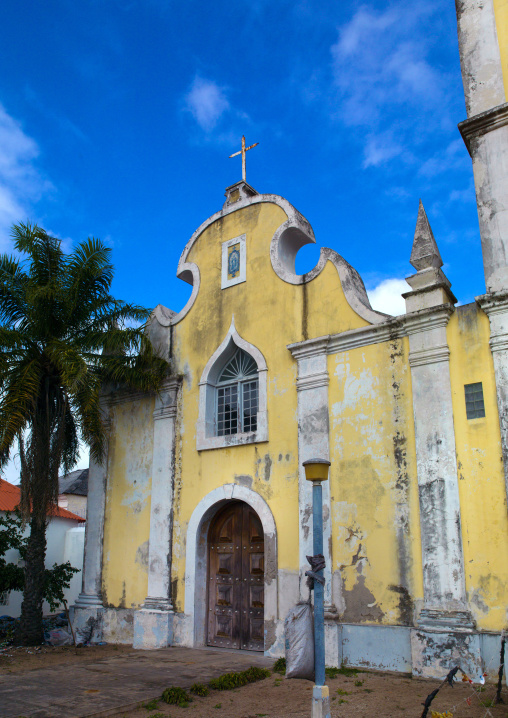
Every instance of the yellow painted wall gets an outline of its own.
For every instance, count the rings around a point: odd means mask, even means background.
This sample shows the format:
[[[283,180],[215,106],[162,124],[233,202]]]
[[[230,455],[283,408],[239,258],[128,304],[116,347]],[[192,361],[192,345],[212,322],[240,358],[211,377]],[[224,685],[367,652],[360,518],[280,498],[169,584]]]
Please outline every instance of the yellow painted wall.
[[[187,261],[198,264],[202,286],[188,315],[172,329],[174,368],[183,378],[177,423],[172,580],[176,611],[184,610],[185,541],[188,523],[197,503],[214,489],[232,481],[249,487],[267,500],[277,525],[279,569],[298,573],[298,458],[296,365],[286,345],[307,338],[336,333],[367,324],[347,305],[336,270],[329,262],[321,274],[305,287],[287,284],[277,276],[270,265],[270,240],[286,216],[278,206],[266,203],[249,206],[220,219],[205,230],[190,251]],[[332,542],[333,570],[342,583],[343,605],[338,606],[344,621],[392,624],[410,623],[414,610],[422,607],[423,594],[421,549],[411,380],[407,337],[328,356],[330,411]],[[467,589],[480,629],[497,630],[504,626],[505,610],[502,599],[508,585],[508,526],[488,320],[474,305],[456,309],[448,328]],[[109,459],[103,578],[105,601],[113,606],[138,606],[146,598],[153,424],[153,401],[147,399],[116,405]],[[196,448],[199,384],[205,365],[226,336],[233,316],[238,334],[260,350],[268,363],[268,442],[198,452]],[[221,291],[221,243],[245,232],[247,239],[247,281]],[[485,419],[466,421],[463,383],[483,382],[487,414]]]
[[[408,364],[408,339],[403,338],[354,350],[328,358],[330,380],[331,486],[333,521],[333,571],[341,570],[345,603],[344,622],[379,622],[389,624],[411,623],[414,605],[420,606],[423,594],[414,432],[410,370]]]
[[[508,0],[493,0],[495,17],[496,21],[496,26],[500,51],[506,100],[508,100]]]
[[[182,393],[181,439],[177,449],[175,513],[180,519],[175,523],[173,547],[173,577],[176,581],[176,610],[183,610],[183,579],[185,568],[185,539],[188,522],[197,503],[211,491],[225,483],[236,482],[245,484],[264,497],[271,509],[277,526],[279,568],[298,572],[298,485],[296,364],[285,345],[308,338],[365,325],[345,301],[337,271],[329,262],[320,276],[304,287],[287,284],[275,274],[270,261],[270,243],[275,231],[287,217],[277,205],[263,203],[244,208],[221,219],[205,230],[189,253],[187,261],[196,263],[200,269],[201,286],[195,303],[189,313],[173,330],[174,353],[177,371],[184,374]],[[263,352],[268,368],[268,403],[269,443],[196,452],[196,423],[198,419],[198,384],[205,365],[227,334],[233,314],[238,334]],[[221,243],[244,233],[247,245],[247,282],[221,290]]]
[[[508,525],[505,484],[502,460],[493,363],[489,345],[490,328],[487,316],[474,303],[457,308],[448,325],[448,341],[450,348],[450,368],[456,440],[466,585],[471,606],[480,629],[499,630],[505,626],[506,614],[506,597],[508,586]],[[486,414],[485,418],[467,420],[466,415],[464,385],[482,381]]]
[[[147,398],[117,405],[113,409],[113,421],[108,458],[108,476],[105,519],[103,565],[103,597],[106,605],[125,608],[137,607],[145,600],[147,593],[147,569],[150,516],[150,499],[153,437],[153,421],[154,399]]]

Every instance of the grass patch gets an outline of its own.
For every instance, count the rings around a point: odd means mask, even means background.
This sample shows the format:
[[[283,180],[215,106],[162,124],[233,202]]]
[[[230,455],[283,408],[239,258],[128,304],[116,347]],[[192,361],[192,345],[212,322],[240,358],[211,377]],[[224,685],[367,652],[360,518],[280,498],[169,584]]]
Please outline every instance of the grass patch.
[[[348,703],[348,701],[344,699],[339,699],[338,702],[338,704],[341,704]]]
[[[285,675],[286,671],[286,659],[283,657],[276,660],[273,666],[273,671],[278,673],[282,675]]]
[[[144,708],[149,711],[156,710],[158,707],[158,699],[152,699],[152,700],[144,704],[143,705]]]
[[[363,686],[364,682],[363,680],[356,680],[354,683],[355,687],[359,687]]]
[[[198,683],[194,683],[190,688],[189,691],[193,694],[198,696],[203,697],[207,696],[209,694],[209,690],[207,686],[203,684]]]
[[[344,690],[339,688],[338,690],[337,688],[337,694],[342,696],[347,695],[350,693]]]
[[[220,709],[222,706],[222,704],[220,703],[217,704],[213,707],[216,709]]]
[[[325,673],[328,678],[335,678],[339,675],[349,677],[356,677],[359,671],[355,668],[351,668],[344,666],[339,667],[341,668],[333,667],[325,667]]]
[[[234,672],[225,674],[215,679],[211,679],[209,682],[209,687],[215,690],[223,691],[224,690],[231,690],[263,679],[271,675],[268,669],[251,666],[249,669],[241,672]]]
[[[366,688],[365,687],[364,692],[371,693],[373,692],[373,689]]]
[[[485,699],[480,701],[480,704],[485,707],[490,708],[488,707],[493,707],[495,704],[495,699]]]
[[[192,699],[187,692],[183,689],[179,687],[170,687],[165,690],[162,695],[162,700],[167,703],[172,705],[176,705],[180,707],[187,707]]]

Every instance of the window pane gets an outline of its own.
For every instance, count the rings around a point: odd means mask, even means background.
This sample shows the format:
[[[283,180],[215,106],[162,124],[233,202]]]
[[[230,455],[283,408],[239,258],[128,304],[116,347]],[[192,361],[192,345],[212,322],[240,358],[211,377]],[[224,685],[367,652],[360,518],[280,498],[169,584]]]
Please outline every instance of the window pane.
[[[246,382],[242,385],[243,413],[243,431],[248,432],[257,431],[258,397],[258,380]]]
[[[472,419],[485,417],[485,410],[483,394],[483,388],[481,382],[464,385],[465,393],[466,410],[467,420]]]
[[[218,436],[230,435],[238,433],[238,391],[237,385],[218,388],[217,428],[217,432]]]

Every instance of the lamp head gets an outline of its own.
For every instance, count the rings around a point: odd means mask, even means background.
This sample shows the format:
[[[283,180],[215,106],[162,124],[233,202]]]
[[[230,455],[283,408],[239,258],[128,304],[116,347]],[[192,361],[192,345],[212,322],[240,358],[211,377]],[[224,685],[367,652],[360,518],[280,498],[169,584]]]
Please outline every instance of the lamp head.
[[[309,459],[311,460],[304,461],[302,465],[304,466],[307,480],[312,482],[325,481],[328,479],[328,473],[331,462],[325,459]]]

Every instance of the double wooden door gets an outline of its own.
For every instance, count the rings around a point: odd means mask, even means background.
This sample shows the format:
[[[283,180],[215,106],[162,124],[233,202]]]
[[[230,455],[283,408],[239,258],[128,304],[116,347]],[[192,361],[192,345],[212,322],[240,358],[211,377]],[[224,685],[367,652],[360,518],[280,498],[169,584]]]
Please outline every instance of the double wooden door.
[[[252,508],[243,502],[231,502],[216,516],[210,527],[209,533],[208,588],[208,645],[260,651],[264,650],[264,538],[262,526],[258,516]]]

